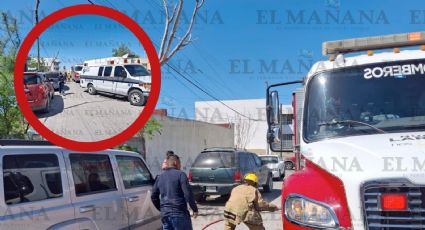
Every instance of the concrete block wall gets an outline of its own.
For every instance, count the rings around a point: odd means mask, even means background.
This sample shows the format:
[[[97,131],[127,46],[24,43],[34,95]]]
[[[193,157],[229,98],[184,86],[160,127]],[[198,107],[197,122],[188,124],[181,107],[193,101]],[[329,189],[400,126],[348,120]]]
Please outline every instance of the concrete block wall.
[[[151,140],[149,139],[146,140],[146,148],[147,152],[146,157],[147,162],[152,172],[155,176],[161,172],[160,168],[166,154],[165,154],[167,150],[173,150],[176,154],[180,156],[182,164],[182,169],[187,173],[198,154],[205,148],[210,147],[234,147],[234,131],[233,127],[225,127],[209,123],[192,120],[168,117],[166,116],[156,116],[156,118],[163,126],[160,134],[156,134]],[[138,139],[134,138],[127,143],[133,146],[137,146]]]

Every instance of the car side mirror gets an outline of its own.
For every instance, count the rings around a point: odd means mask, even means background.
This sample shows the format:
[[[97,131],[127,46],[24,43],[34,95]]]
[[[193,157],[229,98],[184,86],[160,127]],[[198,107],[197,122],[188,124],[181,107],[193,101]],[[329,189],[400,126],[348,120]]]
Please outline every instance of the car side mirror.
[[[123,70],[120,74],[120,77],[125,78],[127,77],[127,73],[124,71]]]

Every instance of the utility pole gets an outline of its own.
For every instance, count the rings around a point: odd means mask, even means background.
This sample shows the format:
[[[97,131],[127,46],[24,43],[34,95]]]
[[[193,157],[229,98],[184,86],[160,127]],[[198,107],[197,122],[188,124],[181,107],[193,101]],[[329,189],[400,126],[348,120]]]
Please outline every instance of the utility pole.
[[[39,3],[40,5],[40,0],[35,0],[35,11],[34,9],[35,17],[35,25],[37,25],[39,21],[38,13]],[[40,51],[39,36],[37,39],[37,69],[39,72],[40,68]]]

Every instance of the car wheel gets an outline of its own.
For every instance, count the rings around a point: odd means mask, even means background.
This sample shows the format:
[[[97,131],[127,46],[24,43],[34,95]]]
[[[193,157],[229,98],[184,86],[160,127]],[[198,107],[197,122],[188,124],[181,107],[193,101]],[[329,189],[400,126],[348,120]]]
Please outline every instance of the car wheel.
[[[88,87],[88,92],[90,95],[94,95],[98,92],[97,91],[92,84],[89,84]]]
[[[195,197],[195,201],[199,203],[205,202],[206,200],[206,195],[200,194],[193,196]]]
[[[293,163],[291,161],[287,161],[286,163],[285,161],[285,169],[286,169],[290,170],[293,169]]]
[[[272,177],[270,174],[267,179],[266,185],[263,186],[263,187],[264,192],[268,192],[267,193],[272,191],[273,189],[273,182]]]
[[[140,106],[144,106],[146,103],[146,99],[142,92],[139,90],[131,90],[128,95],[128,99],[131,105]]]
[[[40,111],[43,113],[48,113],[49,112],[51,103],[50,102],[50,97],[48,97],[47,100],[45,107]]]

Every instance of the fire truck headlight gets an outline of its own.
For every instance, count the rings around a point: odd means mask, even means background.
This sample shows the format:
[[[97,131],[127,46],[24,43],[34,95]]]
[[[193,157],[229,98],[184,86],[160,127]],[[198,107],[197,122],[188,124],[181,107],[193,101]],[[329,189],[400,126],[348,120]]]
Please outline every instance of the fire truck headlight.
[[[309,227],[316,228],[338,228],[339,226],[337,218],[333,210],[327,205],[317,201],[315,201],[300,195],[292,195],[287,198],[285,202],[285,215],[288,220],[296,224]]]

